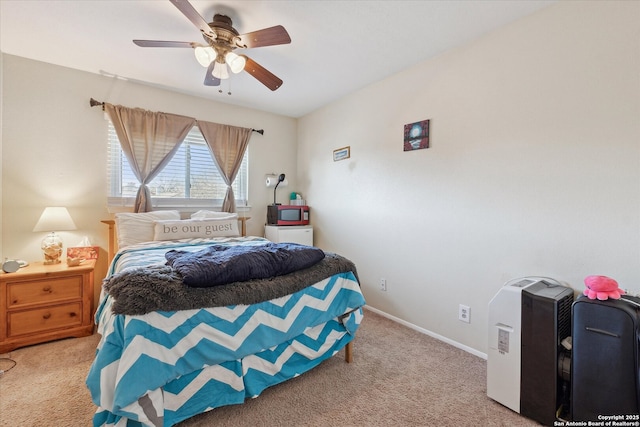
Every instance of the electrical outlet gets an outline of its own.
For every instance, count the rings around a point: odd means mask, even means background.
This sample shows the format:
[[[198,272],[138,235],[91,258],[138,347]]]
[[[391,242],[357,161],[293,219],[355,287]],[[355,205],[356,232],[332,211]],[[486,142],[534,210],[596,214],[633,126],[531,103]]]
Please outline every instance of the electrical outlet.
[[[383,291],[387,291],[387,283],[385,278],[380,278],[380,284],[379,282],[380,290]]]
[[[470,307],[462,304],[460,304],[459,307],[458,319],[463,322],[470,323]]]

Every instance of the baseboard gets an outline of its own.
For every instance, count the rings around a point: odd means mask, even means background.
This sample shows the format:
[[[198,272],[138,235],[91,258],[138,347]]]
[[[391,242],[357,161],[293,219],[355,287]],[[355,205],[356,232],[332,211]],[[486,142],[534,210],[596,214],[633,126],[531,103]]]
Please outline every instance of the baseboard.
[[[462,344],[438,334],[391,315],[373,307],[366,305],[364,310],[369,310],[386,318],[416,331],[434,338],[460,349],[483,359],[487,361],[487,354],[477,351],[477,350]]]

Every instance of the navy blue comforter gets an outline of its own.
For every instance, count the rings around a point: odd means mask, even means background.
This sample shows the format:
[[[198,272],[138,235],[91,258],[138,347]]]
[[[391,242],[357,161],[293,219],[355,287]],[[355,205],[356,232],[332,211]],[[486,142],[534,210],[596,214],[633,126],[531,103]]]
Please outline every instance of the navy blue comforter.
[[[310,267],[323,259],[326,255],[321,249],[309,246],[291,243],[268,243],[258,246],[224,246],[214,245],[197,252],[190,252],[175,250],[168,251],[165,255],[167,263],[182,276],[183,282],[186,286],[202,288],[255,279],[263,279],[287,274]]]

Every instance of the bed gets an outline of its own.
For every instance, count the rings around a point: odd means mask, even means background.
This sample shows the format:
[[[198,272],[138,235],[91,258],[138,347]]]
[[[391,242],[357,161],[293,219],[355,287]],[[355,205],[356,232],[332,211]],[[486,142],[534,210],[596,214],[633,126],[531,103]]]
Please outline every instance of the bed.
[[[195,415],[224,405],[239,404],[256,397],[265,389],[306,372],[344,348],[347,362],[351,361],[353,339],[363,317],[364,300],[353,263],[340,255],[301,245],[272,243],[263,238],[239,232],[237,215],[202,211],[183,221],[177,211],[159,211],[140,214],[118,214],[110,224],[110,253],[114,253],[103,286],[95,318],[100,339],[86,382],[97,410],[93,422],[94,426],[171,426]],[[111,250],[117,239],[119,249]]]

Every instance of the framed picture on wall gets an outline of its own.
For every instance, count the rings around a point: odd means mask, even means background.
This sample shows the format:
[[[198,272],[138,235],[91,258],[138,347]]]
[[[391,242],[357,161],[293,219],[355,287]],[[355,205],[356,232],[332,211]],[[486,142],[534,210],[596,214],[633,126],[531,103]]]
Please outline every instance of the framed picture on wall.
[[[415,150],[429,148],[429,129],[430,119],[404,125],[404,142],[403,140],[404,151],[413,151]]]
[[[333,151],[333,160],[336,161],[342,160],[346,159],[350,157],[350,146],[340,148]]]

